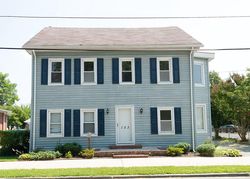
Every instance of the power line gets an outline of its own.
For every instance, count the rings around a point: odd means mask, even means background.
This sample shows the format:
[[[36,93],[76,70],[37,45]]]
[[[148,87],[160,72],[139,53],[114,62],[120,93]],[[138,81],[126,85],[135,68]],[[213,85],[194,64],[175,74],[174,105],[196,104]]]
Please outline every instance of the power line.
[[[121,20],[125,19],[126,20],[138,20],[143,19],[141,20],[154,19],[223,19],[228,18],[226,19],[239,18],[250,18],[250,15],[231,15],[213,16],[143,16],[119,16],[76,16],[38,16],[20,15],[0,15],[0,18],[13,18],[32,19],[87,19],[92,20],[90,19],[97,20],[117,20],[115,19]]]

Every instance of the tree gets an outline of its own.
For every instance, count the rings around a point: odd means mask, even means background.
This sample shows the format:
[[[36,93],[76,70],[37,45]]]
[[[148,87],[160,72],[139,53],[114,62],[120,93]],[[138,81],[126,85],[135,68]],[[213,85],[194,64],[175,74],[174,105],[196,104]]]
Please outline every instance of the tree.
[[[18,101],[18,97],[16,88],[16,84],[10,82],[10,80],[8,78],[8,74],[3,74],[5,73],[0,72],[0,105],[5,106],[10,106],[14,104],[15,104],[16,101]]]

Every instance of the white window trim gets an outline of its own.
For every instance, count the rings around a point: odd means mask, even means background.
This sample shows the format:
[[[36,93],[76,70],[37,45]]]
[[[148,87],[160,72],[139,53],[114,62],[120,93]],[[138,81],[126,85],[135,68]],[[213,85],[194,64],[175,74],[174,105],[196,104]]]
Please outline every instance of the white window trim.
[[[174,107],[157,107],[157,118],[158,122],[157,120],[158,124],[158,135],[175,135],[175,120],[174,111]],[[161,129],[161,122],[160,124],[161,119],[160,112],[162,110],[170,110],[171,112],[171,117],[172,131],[162,132]]]
[[[199,133],[207,133],[207,111],[206,104],[195,104],[195,112],[196,126],[196,132]],[[197,126],[197,107],[202,107],[204,116],[204,129],[198,129]]]
[[[96,85],[97,83],[97,59],[95,58],[81,58],[81,84],[84,85]],[[84,62],[94,62],[94,82],[84,82]]]
[[[51,86],[56,85],[54,86],[59,85],[64,85],[64,59],[62,58],[49,58],[48,67],[48,85],[53,85]],[[61,68],[62,70],[62,76],[61,80],[62,79],[61,83],[55,83],[51,81],[51,75],[52,69],[51,71],[52,63],[53,62],[61,62],[62,66]]]
[[[205,87],[205,67],[204,62],[198,61],[194,61],[194,65],[200,65],[201,67],[201,78],[202,82],[200,83],[195,83],[195,87]]]
[[[93,136],[97,136],[98,134],[98,123],[97,116],[98,118],[97,113],[97,109],[95,108],[92,109],[81,109],[80,112],[80,127],[81,133],[80,131],[81,136],[86,137],[88,136],[88,134],[84,134],[83,129],[83,125],[82,125],[84,121],[84,114],[82,113],[87,112],[94,112],[94,117],[95,129],[95,133],[91,135]]]
[[[135,84],[135,71],[134,58],[120,58],[119,61],[119,84]],[[126,61],[131,61],[132,78],[132,82],[122,82],[122,62],[123,62]]]
[[[49,109],[47,113],[47,137],[64,137],[64,110],[62,109]],[[61,113],[61,133],[59,134],[51,134],[50,131],[50,120],[51,122],[50,118],[50,114],[52,113]]]
[[[157,83],[160,84],[173,84],[173,72],[172,61],[172,57],[157,57]],[[169,63],[169,77],[170,81],[160,81],[160,61],[168,61]]]

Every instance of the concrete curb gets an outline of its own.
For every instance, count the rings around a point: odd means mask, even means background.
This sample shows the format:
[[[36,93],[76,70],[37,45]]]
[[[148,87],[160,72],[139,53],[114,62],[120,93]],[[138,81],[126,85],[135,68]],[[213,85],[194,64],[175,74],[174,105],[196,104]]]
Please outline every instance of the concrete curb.
[[[150,175],[123,175],[105,176],[71,176],[53,177],[15,177],[15,179],[111,179],[128,178],[169,178],[176,177],[174,178],[192,177],[194,178],[199,177],[245,177],[250,176],[250,173],[209,173],[205,174],[168,174]],[[3,179],[2,177],[1,179]]]

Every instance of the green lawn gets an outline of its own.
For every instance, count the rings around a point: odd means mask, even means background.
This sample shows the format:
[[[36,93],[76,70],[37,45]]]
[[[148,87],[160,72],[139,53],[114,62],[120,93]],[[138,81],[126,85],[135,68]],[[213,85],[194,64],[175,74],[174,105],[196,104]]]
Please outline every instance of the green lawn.
[[[17,161],[17,156],[0,156],[0,162],[8,162]]]
[[[0,177],[46,177],[67,176],[92,176],[115,175],[139,175],[162,174],[185,174],[208,173],[235,173],[250,172],[250,166],[200,166],[196,167],[192,166],[184,167],[164,166],[166,167],[139,167],[117,168],[85,168],[63,169],[41,169],[23,170],[25,169],[17,170],[0,170]]]

